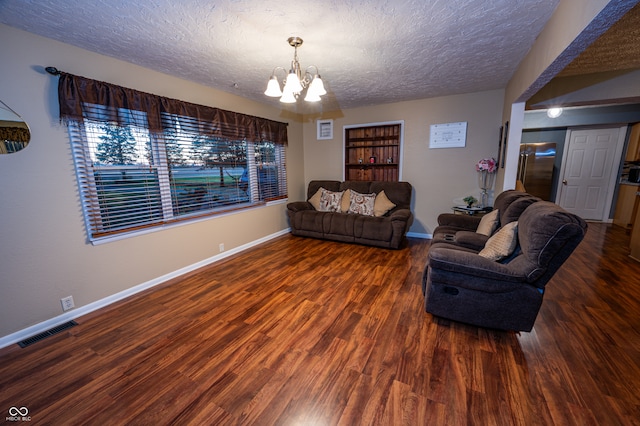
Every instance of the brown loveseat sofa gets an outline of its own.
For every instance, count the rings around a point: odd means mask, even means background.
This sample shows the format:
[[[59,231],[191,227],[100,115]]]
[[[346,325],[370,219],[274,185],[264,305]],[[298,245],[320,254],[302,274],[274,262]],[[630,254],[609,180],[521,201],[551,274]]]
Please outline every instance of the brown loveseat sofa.
[[[309,183],[307,193],[307,201],[292,202],[287,205],[287,209],[292,235],[311,237],[351,243],[356,243],[394,249],[399,249],[414,217],[410,209],[412,193],[412,186],[407,182],[357,181],[350,181],[316,180]],[[362,194],[376,193],[376,197],[383,191],[386,196],[395,206],[381,216],[375,216],[337,211],[322,211],[316,210],[310,201],[321,188],[334,192],[340,192],[350,190]]]

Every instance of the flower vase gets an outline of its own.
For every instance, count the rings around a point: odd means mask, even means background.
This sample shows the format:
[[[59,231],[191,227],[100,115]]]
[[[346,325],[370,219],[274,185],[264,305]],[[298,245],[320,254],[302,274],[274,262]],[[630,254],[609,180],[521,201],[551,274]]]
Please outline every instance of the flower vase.
[[[492,189],[495,179],[495,173],[491,173],[485,170],[477,171],[478,175],[478,183],[481,190],[481,198],[479,207],[484,208],[488,206],[488,190]]]

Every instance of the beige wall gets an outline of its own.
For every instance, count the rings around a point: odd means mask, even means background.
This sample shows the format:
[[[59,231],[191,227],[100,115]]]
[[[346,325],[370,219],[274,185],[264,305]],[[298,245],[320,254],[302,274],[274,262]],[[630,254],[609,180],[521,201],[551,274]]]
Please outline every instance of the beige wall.
[[[491,91],[372,106],[342,111],[341,116],[334,118],[334,140],[316,140],[316,122],[306,120],[304,126],[304,155],[305,183],[314,179],[330,179],[343,180],[343,126],[379,122],[404,120],[403,180],[410,182],[414,188],[414,210],[415,220],[409,232],[430,235],[437,223],[437,214],[449,211],[455,200],[471,194],[478,198],[479,192],[474,164],[484,157],[497,156],[499,132],[504,94],[503,90]],[[467,122],[467,142],[465,148],[429,149],[430,124]]]
[[[78,308],[219,255],[219,244],[224,243],[226,252],[288,229],[284,204],[264,207],[95,246],[87,243],[69,140],[65,127],[58,123],[57,78],[43,72],[45,66],[54,66],[64,71],[161,95],[281,121],[279,110],[232,95],[8,27],[0,24],[1,53],[0,72],[3,81],[0,91],[0,98],[28,122],[33,137],[30,145],[18,154],[0,155],[0,301],[0,338],[61,315],[60,298],[72,295]],[[301,122],[289,121],[288,178],[292,196],[303,197],[303,151]]]
[[[509,120],[511,124],[507,156],[509,161],[505,168],[499,171],[495,188],[504,189],[514,188],[517,171],[517,160],[521,136],[525,102],[546,84],[615,21],[613,17],[620,16],[619,10],[628,9],[633,1],[603,0],[560,0],[554,13],[508,83],[505,94],[503,122]],[[596,27],[585,31],[588,26],[600,14]],[[612,19],[608,20],[609,15]]]
[[[5,183],[0,188],[0,239],[2,243],[0,250],[0,338],[62,315],[60,298],[73,294],[77,309],[218,255],[218,245],[223,242],[229,251],[282,231],[288,227],[283,204],[248,211],[95,246],[87,243],[66,128],[58,123],[56,79],[43,71],[44,66],[54,66],[65,71],[165,96],[283,121],[279,110],[205,87],[5,26],[0,24],[3,56],[14,60],[0,62],[1,76],[12,85],[3,85],[2,99],[25,118],[31,128],[33,139],[29,147],[18,154],[0,157],[0,175]],[[456,198],[478,193],[473,163],[483,157],[497,154],[497,141],[504,92],[493,91],[355,109],[341,112],[335,122],[335,138],[331,141],[317,141],[315,123],[290,120],[287,159],[290,200],[303,199],[308,180],[323,178],[342,179],[342,127],[346,125],[397,120],[405,121],[403,178],[413,184],[416,220],[410,232],[429,235],[435,226],[437,214],[448,211]],[[428,149],[430,124],[468,121],[467,148]]]
[[[79,308],[219,255],[217,246],[223,242],[227,250],[241,247],[287,229],[284,204],[256,209],[96,246],[87,244],[66,128],[58,124],[55,79],[42,71],[44,66],[55,66],[65,71],[187,101],[289,122],[288,175],[290,200],[302,199],[309,179],[342,179],[342,126],[347,125],[400,120],[405,122],[403,179],[414,184],[414,209],[416,220],[410,232],[429,235],[435,226],[437,214],[448,210],[461,196],[479,193],[473,166],[481,157],[497,155],[498,130],[502,122],[512,117],[512,103],[548,77],[539,78],[605,5],[616,3],[603,0],[561,0],[556,13],[523,61],[506,89],[347,110],[326,118],[335,118],[335,138],[330,141],[316,141],[315,124],[309,117],[303,125],[294,118],[282,118],[278,110],[222,92],[14,29],[0,24],[0,75],[2,79],[0,98],[23,116],[30,125],[33,137],[31,145],[20,153],[0,157],[0,339],[40,323],[56,320],[61,313],[60,298],[72,295]],[[467,147],[463,148],[428,149],[430,124],[468,121]],[[514,130],[511,146],[519,144],[519,130]],[[519,103],[515,112],[523,116],[523,107]],[[503,187],[501,173],[496,188]]]
[[[595,32],[583,34],[584,45],[568,49],[572,42],[578,38],[589,24],[609,3],[616,3],[610,0],[560,0],[556,10],[530,50],[520,64],[507,86],[505,101],[509,103],[526,101],[532,95],[539,90],[570,62],[599,35]]]

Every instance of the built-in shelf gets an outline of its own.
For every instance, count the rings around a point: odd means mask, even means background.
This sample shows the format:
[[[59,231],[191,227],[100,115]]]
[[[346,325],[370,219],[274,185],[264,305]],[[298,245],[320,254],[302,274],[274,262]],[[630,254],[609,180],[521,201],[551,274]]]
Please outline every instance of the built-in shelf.
[[[345,128],[345,180],[366,181],[370,180],[385,181],[399,181],[399,163],[401,152],[401,123],[370,125],[359,127]]]
[[[398,163],[350,163],[345,165],[347,167],[394,167],[398,168]]]
[[[397,144],[367,144],[361,145],[356,142],[357,143],[352,143],[352,145],[351,146],[347,146],[346,149],[350,149],[369,148],[374,148],[391,147],[395,147],[399,145]]]

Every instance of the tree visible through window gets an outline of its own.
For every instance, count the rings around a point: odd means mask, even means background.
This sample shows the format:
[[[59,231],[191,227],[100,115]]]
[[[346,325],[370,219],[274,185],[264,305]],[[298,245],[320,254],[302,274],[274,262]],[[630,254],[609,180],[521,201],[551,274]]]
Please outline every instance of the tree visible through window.
[[[101,142],[97,144],[96,157],[97,161],[107,164],[135,164],[137,157],[136,147],[137,143],[136,138],[134,137],[130,127],[123,127],[104,125],[99,128],[104,133],[99,136]]]
[[[88,85],[76,85],[75,80],[83,77],[62,75],[58,93],[71,99],[60,98],[61,114],[69,126],[74,157],[89,236],[93,240],[112,235],[235,210],[287,197],[285,160],[286,124],[163,98],[87,79]],[[126,100],[132,104],[149,106],[149,111],[78,101],[92,96],[100,100]],[[90,90],[94,84],[96,91],[105,90],[118,91],[118,95],[109,97],[93,95]],[[168,109],[193,112],[193,116],[173,113]]]

